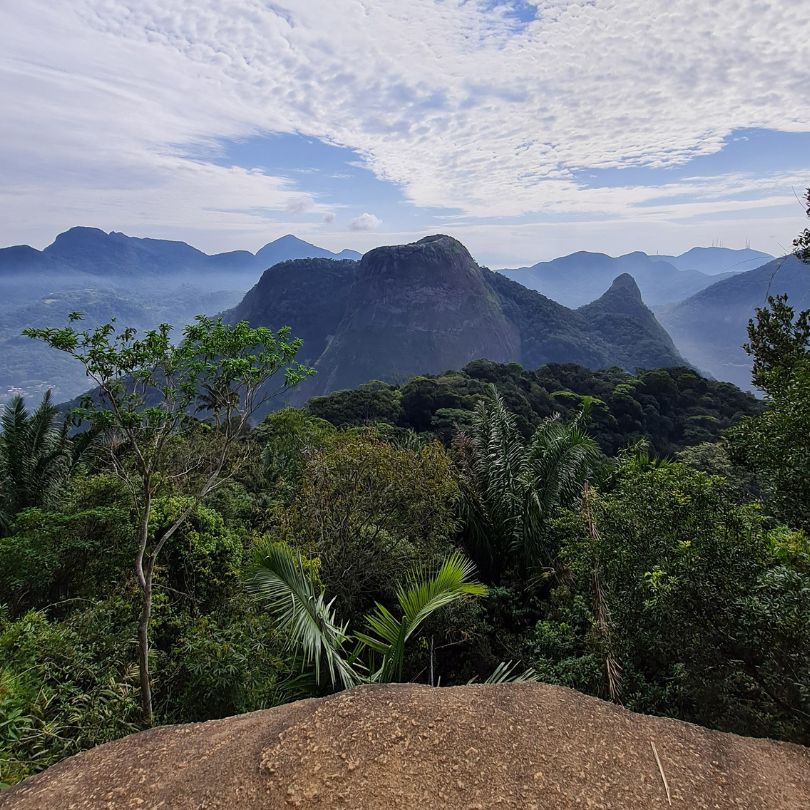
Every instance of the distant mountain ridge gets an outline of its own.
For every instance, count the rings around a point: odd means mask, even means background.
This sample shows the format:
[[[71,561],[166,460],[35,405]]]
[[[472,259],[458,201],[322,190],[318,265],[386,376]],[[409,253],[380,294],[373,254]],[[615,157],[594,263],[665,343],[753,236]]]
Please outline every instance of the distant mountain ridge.
[[[653,256],[637,251],[614,258],[605,254],[582,251],[528,267],[500,270],[502,274],[569,307],[581,306],[594,300],[615,278],[623,273],[632,275],[639,287],[645,304],[655,306],[677,302],[694,294],[723,278],[748,270],[772,260],[770,255],[748,249],[736,251],[724,248],[694,248],[679,256]]]
[[[21,271],[46,275],[69,272],[112,279],[118,276],[166,276],[171,274],[206,273],[258,274],[279,261],[302,258],[359,259],[362,254],[349,250],[334,253],[288,234],[265,245],[256,254],[243,250],[214,254],[207,254],[182,241],[134,237],[115,231],[108,233],[98,228],[74,227],[58,235],[52,244],[40,251],[26,245],[0,248],[0,279]]]
[[[622,275],[601,298],[581,310],[572,310],[475,263],[464,245],[449,236],[435,235],[407,245],[380,247],[366,253],[359,262],[335,262],[309,259],[282,263],[270,268],[240,304],[225,315],[232,322],[244,319],[255,325],[289,326],[305,341],[300,357],[319,372],[294,394],[297,404],[314,395],[356,386],[375,378],[394,383],[419,373],[439,373],[480,358],[503,362],[517,362],[531,369],[548,362],[574,362],[592,368],[618,366],[629,369],[686,365],[667,334],[644,303],[632,277]]]
[[[791,306],[798,311],[810,307],[810,266],[803,264],[794,256],[786,256],[772,261],[758,268],[721,280],[673,306],[657,308],[657,314],[684,356],[699,368],[720,379],[733,382],[744,390],[751,390],[751,360],[741,346],[747,341],[747,324],[754,316],[756,308],[765,306],[769,295],[787,294]]]
[[[108,233],[100,229],[76,227],[58,235],[52,244],[40,251],[24,244],[0,249],[0,404],[17,392],[36,398],[51,387],[58,399],[69,399],[86,389],[87,381],[79,364],[20,335],[25,326],[61,325],[72,310],[85,314],[84,327],[91,328],[116,317],[120,323],[143,330],[167,322],[179,329],[197,314],[212,315],[238,303],[264,270],[280,261],[308,257],[359,259],[361,254],[347,250],[337,254],[288,235],[267,244],[255,254],[244,250],[209,255],[183,242],[133,237],[115,231]]]
[[[654,259],[666,262],[683,271],[696,271],[709,275],[720,275],[726,273],[738,273],[752,270],[774,259],[770,254],[748,248],[742,249],[732,249],[720,247],[695,247],[677,256],[659,255],[650,256]]]

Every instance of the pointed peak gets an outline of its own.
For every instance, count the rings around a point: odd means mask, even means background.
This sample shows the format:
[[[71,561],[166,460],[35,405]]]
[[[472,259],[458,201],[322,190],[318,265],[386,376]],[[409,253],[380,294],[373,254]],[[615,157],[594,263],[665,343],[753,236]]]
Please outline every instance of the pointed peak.
[[[633,276],[628,273],[622,273],[614,279],[610,287],[604,294],[602,298],[609,295],[620,295],[624,298],[637,300],[641,304],[642,298],[640,290]]]
[[[640,290],[633,276],[628,273],[622,273],[614,279],[608,290],[595,300],[580,309],[607,310],[613,312],[636,312],[647,309],[643,301]]]

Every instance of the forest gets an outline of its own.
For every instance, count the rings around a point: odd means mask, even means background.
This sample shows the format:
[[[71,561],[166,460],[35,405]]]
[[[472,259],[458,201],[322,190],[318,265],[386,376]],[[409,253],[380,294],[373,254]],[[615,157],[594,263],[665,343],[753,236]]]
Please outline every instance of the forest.
[[[785,297],[775,297],[756,314],[747,343],[763,402],[685,369],[591,372],[575,366],[547,366],[533,371],[481,361],[439,377],[416,377],[398,386],[376,383],[314,399],[306,409],[280,408],[255,425],[251,416],[313,373],[295,360],[301,345],[291,333],[201,317],[174,343],[168,326],[143,334],[111,323],[85,330],[77,312],[63,328],[30,328],[26,333],[83,366],[95,390],[67,414],[47,396],[38,404],[15,399],[3,409],[0,448],[0,782],[8,786],[71,754],[153,725],[218,718],[366,683],[412,680],[438,685],[534,678],[616,701],[631,709],[749,735],[810,743],[810,312],[794,312]]]

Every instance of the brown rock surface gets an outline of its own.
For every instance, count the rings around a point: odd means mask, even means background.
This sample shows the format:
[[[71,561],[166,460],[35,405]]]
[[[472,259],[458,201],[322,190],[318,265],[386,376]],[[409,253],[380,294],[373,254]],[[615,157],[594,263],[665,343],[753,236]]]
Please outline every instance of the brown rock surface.
[[[169,808],[208,810],[215,808],[340,808],[400,810],[411,808],[524,808],[646,810],[671,806],[653,749],[654,742],[674,807],[749,810],[810,807],[810,749],[716,732],[677,721],[640,715],[567,689],[536,684],[435,688],[413,685],[364,687],[319,700],[311,700],[219,721],[149,730],[72,757],[0,795],[1,810],[79,810]]]

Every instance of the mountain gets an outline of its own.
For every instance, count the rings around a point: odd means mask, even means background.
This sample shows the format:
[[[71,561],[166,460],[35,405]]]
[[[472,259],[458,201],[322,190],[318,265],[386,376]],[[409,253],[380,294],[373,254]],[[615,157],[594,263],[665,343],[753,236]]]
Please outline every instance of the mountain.
[[[499,271],[505,276],[570,307],[580,306],[593,300],[618,276],[624,273],[632,275],[639,287],[644,301],[651,306],[679,301],[714,283],[718,279],[693,269],[681,269],[659,257],[652,257],[639,251],[613,258],[605,254],[582,251],[547,262],[542,262],[529,267]]]
[[[621,277],[599,300],[577,312],[476,264],[465,247],[450,236],[436,235],[408,245],[380,247],[366,253],[360,261],[328,262],[319,259],[291,261],[271,268],[226,318],[277,328],[288,324],[305,341],[300,358],[319,372],[294,393],[295,402],[338,389],[354,387],[374,378],[395,382],[419,373],[438,373],[479,358],[518,363],[530,368],[549,362],[573,362],[592,368],[619,366],[632,370],[638,367],[682,366],[684,361],[644,303],[631,277]]]
[[[610,288],[597,300],[578,309],[593,328],[618,349],[614,364],[627,369],[632,367],[655,368],[663,352],[676,357],[678,352],[672,340],[650,310],[643,304],[641,291],[632,276],[624,272],[614,280]]]
[[[107,743],[68,758],[4,792],[0,802],[8,810],[141,808],[269,810],[396,807],[400,810],[468,808],[618,808],[636,810],[665,807],[806,810],[810,786],[810,749],[803,746],[738,736],[663,717],[644,715],[564,687],[538,683],[480,684],[439,688],[410,683],[367,686],[209,722],[159,727]]]
[[[719,247],[696,247],[678,256],[655,255],[650,257],[655,260],[666,262],[683,271],[695,271],[710,275],[721,275],[725,273],[737,273],[749,271],[769,262],[775,258],[769,254],[747,248],[738,250]]]
[[[360,253],[347,250],[337,254],[288,234],[266,245],[255,254],[243,250],[209,255],[183,242],[133,237],[114,231],[108,233],[96,228],[74,227],[58,235],[52,244],[40,251],[25,245],[0,249],[0,280],[22,272],[40,274],[82,274],[112,280],[123,276],[129,281],[143,277],[165,279],[179,275],[229,273],[255,275],[281,261],[298,258],[316,257],[321,258],[360,259]]]
[[[720,379],[733,382],[744,390],[751,390],[751,360],[741,347],[747,339],[747,323],[754,315],[756,308],[766,305],[768,295],[788,294],[790,303],[798,310],[810,307],[810,266],[804,265],[794,256],[774,260],[765,265],[720,281],[675,305],[657,310],[660,320],[669,332],[681,353],[693,364]]]
[[[357,260],[361,259],[361,254],[351,250],[344,250],[337,254],[304,241],[292,235],[288,234],[266,245],[256,253],[255,262],[264,269],[268,268],[279,262],[293,259],[308,258],[348,259]]]
[[[336,254],[289,235],[268,243],[255,255],[247,250],[208,255],[184,242],[134,237],[115,231],[108,233],[97,228],[75,227],[58,235],[52,244],[41,251],[24,244],[0,249],[0,404],[18,391],[36,397],[51,387],[59,399],[74,397],[86,389],[87,381],[77,362],[19,335],[26,326],[61,325],[69,312],[78,311],[85,315],[84,326],[92,328],[116,316],[121,323],[141,329],[153,328],[165,321],[179,329],[197,314],[215,314],[238,303],[264,270],[280,261],[310,256],[328,259],[358,259],[361,254],[346,250]]]

